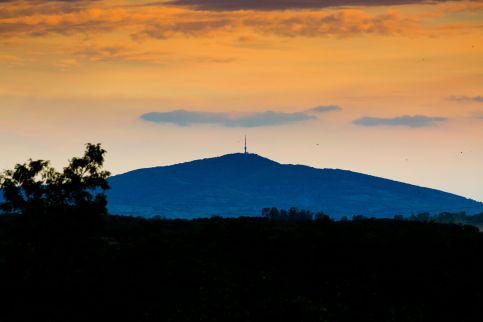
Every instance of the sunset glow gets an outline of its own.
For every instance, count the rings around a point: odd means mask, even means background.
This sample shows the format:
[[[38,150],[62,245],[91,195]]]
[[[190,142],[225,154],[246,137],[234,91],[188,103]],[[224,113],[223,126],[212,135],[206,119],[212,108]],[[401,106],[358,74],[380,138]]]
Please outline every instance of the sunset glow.
[[[52,159],[54,165],[62,165],[69,156],[78,154],[85,142],[102,142],[108,152],[107,166],[114,174],[137,168],[169,164],[241,151],[246,133],[249,151],[283,163],[300,163],[322,168],[342,168],[443,190],[483,201],[483,1],[356,0],[352,1],[316,0],[299,1],[185,0],[159,1],[136,0],[0,1],[0,170],[30,158]]]

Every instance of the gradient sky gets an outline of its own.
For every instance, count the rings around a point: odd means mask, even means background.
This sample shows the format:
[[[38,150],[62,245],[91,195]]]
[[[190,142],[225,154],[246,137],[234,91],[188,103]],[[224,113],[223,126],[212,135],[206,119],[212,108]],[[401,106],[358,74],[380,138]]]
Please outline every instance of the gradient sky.
[[[85,142],[101,142],[108,151],[107,168],[116,174],[136,168],[163,165],[242,151],[243,135],[248,134],[249,150],[283,163],[300,163],[322,168],[342,168],[443,190],[483,201],[483,1],[359,0],[176,0],[170,1],[118,0],[0,1],[0,169],[10,168],[30,157],[52,160],[55,166],[63,166],[69,157],[81,154]]]

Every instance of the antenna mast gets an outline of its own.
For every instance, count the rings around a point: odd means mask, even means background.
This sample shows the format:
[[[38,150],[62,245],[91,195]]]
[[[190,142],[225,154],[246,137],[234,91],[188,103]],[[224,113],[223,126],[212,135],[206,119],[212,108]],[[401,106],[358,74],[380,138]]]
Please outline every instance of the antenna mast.
[[[247,147],[246,134],[245,136],[245,140],[244,153],[247,154]]]

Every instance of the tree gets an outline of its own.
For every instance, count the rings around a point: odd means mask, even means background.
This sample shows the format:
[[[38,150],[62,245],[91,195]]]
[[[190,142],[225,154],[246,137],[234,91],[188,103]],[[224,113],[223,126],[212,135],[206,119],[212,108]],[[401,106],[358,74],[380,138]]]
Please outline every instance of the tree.
[[[413,214],[410,216],[410,220],[412,221],[427,222],[430,222],[432,219],[430,213],[426,212],[421,212],[423,213]]]
[[[331,217],[323,212],[317,212],[315,216],[315,220],[319,221],[320,222],[331,222]]]
[[[352,220],[355,221],[359,221],[364,220],[367,218],[363,215],[353,215]]]
[[[55,212],[70,213],[75,212],[79,213],[86,212],[92,214],[107,213],[107,199],[104,191],[109,189],[107,179],[111,173],[102,169],[106,151],[98,144],[87,143],[83,157],[75,157],[70,160],[68,166],[64,168],[62,172],[58,172],[50,166],[50,162],[42,160],[30,160],[26,163],[16,165],[13,170],[6,170],[0,176],[0,188],[3,192],[5,201],[0,204],[0,210],[9,213],[18,213],[26,215],[38,215]]]
[[[278,209],[274,207],[270,208],[263,208],[262,211],[262,217],[268,218],[274,220],[279,220],[280,218],[280,213]]]

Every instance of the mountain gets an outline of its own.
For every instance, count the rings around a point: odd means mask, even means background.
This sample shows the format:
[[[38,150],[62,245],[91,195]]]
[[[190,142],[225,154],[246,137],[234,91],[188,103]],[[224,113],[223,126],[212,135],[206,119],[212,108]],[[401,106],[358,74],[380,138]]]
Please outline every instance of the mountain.
[[[148,217],[158,215],[170,218],[190,218],[217,215],[226,216],[259,215],[263,207],[289,208],[293,206],[314,211],[322,211],[334,217],[358,214],[377,217],[391,217],[396,214],[408,214],[426,211],[433,213],[445,211],[465,211],[469,213],[483,212],[483,204],[457,195],[345,170],[331,169],[319,169],[301,165],[281,164],[255,154],[244,154],[238,153],[166,166],[135,170],[111,177],[109,181],[111,188],[108,193],[110,213],[136,215]]]

